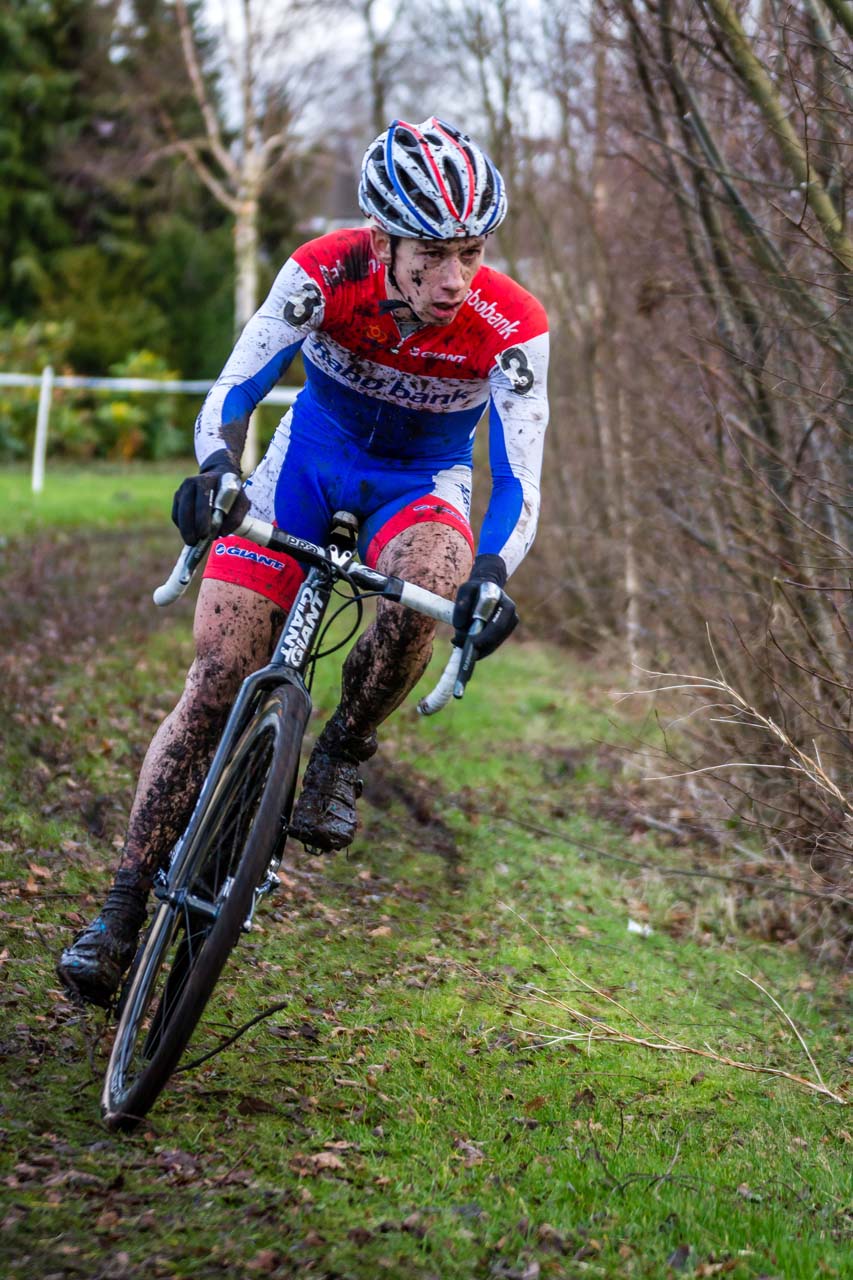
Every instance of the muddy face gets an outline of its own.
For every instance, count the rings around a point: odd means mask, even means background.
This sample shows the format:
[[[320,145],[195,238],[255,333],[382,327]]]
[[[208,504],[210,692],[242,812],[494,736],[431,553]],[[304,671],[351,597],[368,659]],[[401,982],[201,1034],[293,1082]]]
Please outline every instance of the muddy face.
[[[406,302],[416,318],[426,325],[448,326],[455,319],[465,301],[474,277],[482,264],[485,244],[485,237],[471,237],[448,241],[403,238],[398,240],[393,260],[393,268],[396,284],[387,279],[388,297]],[[373,229],[373,247],[377,258],[388,269],[392,264],[391,240],[386,233]]]

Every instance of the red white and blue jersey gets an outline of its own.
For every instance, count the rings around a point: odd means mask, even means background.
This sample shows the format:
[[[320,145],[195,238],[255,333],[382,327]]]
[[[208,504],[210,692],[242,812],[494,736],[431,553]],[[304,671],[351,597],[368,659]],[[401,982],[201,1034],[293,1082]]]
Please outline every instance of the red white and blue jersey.
[[[387,300],[385,268],[373,256],[368,228],[336,231],[301,246],[282,268],[265,302],[246,327],[224,369],[205,402],[196,425],[196,451],[200,463],[222,447],[239,456],[250,413],[281,377],[301,348],[307,380],[284,424],[308,428],[301,436],[334,451],[339,436],[358,446],[366,472],[372,461],[435,472],[436,477],[463,474],[470,466],[476,427],[488,403],[492,491],[477,550],[501,555],[511,573],[532,544],[537,522],[543,441],[548,418],[547,387],[548,336],[546,312],[533,296],[502,273],[483,266],[475,276],[465,303],[449,326],[423,326],[403,337],[393,316],[380,305]],[[270,449],[287,468],[286,444],[294,432],[287,425],[282,441]],[[255,475],[260,484],[265,463]]]

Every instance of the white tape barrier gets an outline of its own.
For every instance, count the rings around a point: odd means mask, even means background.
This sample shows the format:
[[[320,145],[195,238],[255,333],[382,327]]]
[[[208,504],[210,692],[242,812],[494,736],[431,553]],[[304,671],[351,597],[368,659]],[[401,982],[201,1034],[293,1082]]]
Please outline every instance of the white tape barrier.
[[[175,380],[113,377],[109,378],[90,377],[81,375],[57,375],[52,377],[53,387],[71,389],[114,390],[148,393],[160,392],[196,394],[206,394],[214,383],[210,380]],[[25,387],[40,387],[44,380],[44,374],[38,375],[0,372],[0,386]],[[300,390],[295,387],[280,387],[272,389],[264,399],[264,403],[281,404],[291,404]]]
[[[203,395],[210,390],[213,382],[198,380],[165,380],[121,377],[103,378],[72,375],[54,375],[52,367],[47,365],[41,375],[13,373],[0,373],[0,387],[40,388],[32,467],[32,491],[37,494],[43,490],[46,461],[49,415],[53,388],[134,392],[139,393],[169,393]],[[293,387],[278,387],[271,390],[264,399],[266,404],[291,405],[300,389]],[[253,432],[242,463],[247,470],[253,470],[256,462]]]

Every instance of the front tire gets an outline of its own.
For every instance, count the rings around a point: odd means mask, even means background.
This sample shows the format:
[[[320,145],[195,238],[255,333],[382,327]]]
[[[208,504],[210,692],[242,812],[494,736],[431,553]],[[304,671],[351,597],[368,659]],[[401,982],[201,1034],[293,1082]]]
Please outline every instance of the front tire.
[[[160,901],[128,983],[102,1094],[102,1115],[110,1129],[131,1129],[143,1118],[159,1095],[187,1045],[251,910],[254,894],[281,843],[293,801],[301,743],[310,708],[309,696],[298,685],[284,684],[264,696],[225,765],[201,817],[194,815],[187,846],[169,876],[167,899]]]

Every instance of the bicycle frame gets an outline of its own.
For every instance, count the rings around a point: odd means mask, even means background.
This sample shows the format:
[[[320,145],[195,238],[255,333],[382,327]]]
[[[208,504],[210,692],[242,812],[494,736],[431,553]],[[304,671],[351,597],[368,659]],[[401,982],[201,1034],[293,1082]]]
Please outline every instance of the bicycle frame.
[[[300,747],[312,706],[305,675],[316,656],[335,584],[345,580],[361,592],[388,599],[449,624],[455,606],[430,591],[355,563],[357,523],[348,513],[336,513],[329,546],[320,547],[282,532],[271,524],[248,517],[235,532],[263,546],[290,555],[307,568],[268,664],[243,680],[186,829],[174,846],[167,870],[155,876],[154,893],[160,905],[123,991],[121,1017],[105,1079],[102,1105],[107,1122],[114,1127],[130,1126],[146,1113],[184,1052],[240,931],[250,929],[259,900],[276,886],[298,774]],[[461,693],[474,663],[473,638],[489,614],[487,592],[474,608],[474,619],[462,649],[455,649],[438,689],[420,708],[429,713]],[[227,476],[215,504],[212,536],[184,549],[167,583],[154,593],[157,604],[166,604],[181,595],[209,547],[227,509],[228,481],[239,482]],[[208,857],[217,866],[220,825],[228,834],[222,879],[213,878],[209,891],[200,872]],[[136,1049],[149,1063],[134,1074]],[[247,792],[241,788],[244,767],[250,784]],[[257,759],[263,761],[260,775],[252,775]],[[165,983],[151,1006],[159,978]],[[146,1030],[143,1020],[153,1008],[152,1019]],[[171,1009],[158,1003],[169,995]]]
[[[155,896],[176,906],[179,901],[172,886],[181,881],[184,853],[191,849],[200,814],[204,813],[218,785],[223,768],[250,719],[259,695],[266,689],[286,681],[298,688],[303,696],[304,719],[307,724],[312,705],[305,678],[337,581],[347,581],[359,590],[394,601],[447,623],[452,623],[453,603],[414,585],[354,562],[356,521],[347,513],[335,514],[329,547],[322,547],[292,536],[268,523],[247,517],[236,533],[273,550],[287,554],[310,568],[285,619],[270,662],[243,680],[188,824],[173,851],[163,884],[155,885]],[[183,593],[204,553],[199,547],[185,548],[168,582],[153,594],[157,603],[166,604]],[[270,874],[256,892],[256,898],[247,923],[248,928],[258,900],[271,885],[277,862],[274,858]],[[281,850],[287,832],[283,828]],[[459,662],[453,662],[455,676]]]

